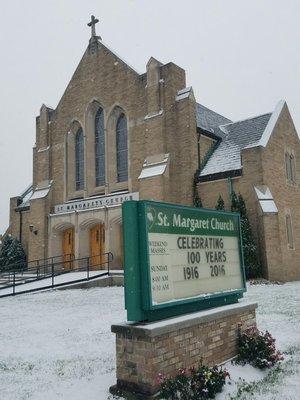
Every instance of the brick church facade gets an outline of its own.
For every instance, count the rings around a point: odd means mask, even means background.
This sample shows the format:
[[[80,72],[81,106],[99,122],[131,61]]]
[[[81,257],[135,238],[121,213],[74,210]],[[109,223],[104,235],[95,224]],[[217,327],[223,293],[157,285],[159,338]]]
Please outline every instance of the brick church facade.
[[[76,259],[111,251],[114,256],[113,267],[121,268],[123,259],[121,203],[129,199],[150,199],[189,205],[193,204],[195,172],[197,179],[197,188],[204,207],[213,208],[220,193],[223,197],[228,210],[231,191],[241,192],[245,198],[265,277],[284,281],[300,279],[300,247],[299,170],[300,150],[299,139],[285,102],[280,102],[274,112],[235,123],[197,103],[192,88],[187,88],[185,71],[173,63],[163,64],[151,57],[146,67],[146,73],[139,74],[112,51],[93,33],[87,48],[57,107],[53,109],[43,105],[36,120],[36,141],[33,151],[33,183],[19,196],[10,199],[10,223],[7,232],[20,239],[31,261],[64,254],[73,254]]]

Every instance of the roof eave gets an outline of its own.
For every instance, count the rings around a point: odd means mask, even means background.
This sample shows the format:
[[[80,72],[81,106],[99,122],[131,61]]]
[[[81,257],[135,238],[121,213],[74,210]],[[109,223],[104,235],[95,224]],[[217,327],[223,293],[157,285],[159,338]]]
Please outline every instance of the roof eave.
[[[198,176],[198,182],[200,183],[207,182],[224,179],[236,177],[238,177],[242,175],[242,168],[233,170],[218,172],[219,173],[210,174],[202,176]]]
[[[16,207],[15,210],[17,212],[21,212],[30,210],[30,206],[29,205],[25,206],[19,205],[21,206]]]
[[[212,132],[210,131],[208,131],[203,128],[199,126],[197,126],[197,133],[202,134],[203,134],[203,135],[215,140],[221,140],[221,138]]]

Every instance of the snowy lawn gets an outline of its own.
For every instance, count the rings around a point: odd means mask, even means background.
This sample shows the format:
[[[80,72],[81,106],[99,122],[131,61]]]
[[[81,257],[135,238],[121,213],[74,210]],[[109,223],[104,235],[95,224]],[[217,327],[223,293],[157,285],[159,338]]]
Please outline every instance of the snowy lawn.
[[[7,400],[54,400],[58,399],[87,400],[105,400],[109,398],[108,387],[115,382],[115,337],[110,332],[110,325],[125,320],[125,312],[123,308],[123,288],[97,288],[85,290],[76,290],[54,291],[0,299],[0,398]],[[267,374],[248,366],[244,367],[227,365],[235,383],[240,376],[248,381],[255,380],[255,384],[248,387],[248,391],[236,396],[237,384],[227,385],[225,391],[218,396],[218,400],[231,398],[235,399],[294,400],[299,399],[300,387],[300,282],[281,285],[262,285],[250,287],[245,299],[259,302],[257,316],[259,329],[268,329],[276,338],[279,349],[288,353],[280,371],[276,369]]]

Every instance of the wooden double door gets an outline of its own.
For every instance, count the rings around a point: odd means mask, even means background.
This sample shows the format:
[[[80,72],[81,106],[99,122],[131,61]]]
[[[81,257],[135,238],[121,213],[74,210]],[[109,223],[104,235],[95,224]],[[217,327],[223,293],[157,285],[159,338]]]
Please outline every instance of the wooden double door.
[[[98,224],[96,225],[90,229],[90,267],[94,269],[103,269],[106,267],[105,262],[105,228],[104,224]]]
[[[105,261],[105,228],[104,224],[97,224],[90,229],[89,234],[89,244],[90,266],[91,269],[102,269],[106,268]],[[64,269],[73,269],[74,251],[74,228],[68,228],[63,232],[62,243],[62,250],[64,266]]]

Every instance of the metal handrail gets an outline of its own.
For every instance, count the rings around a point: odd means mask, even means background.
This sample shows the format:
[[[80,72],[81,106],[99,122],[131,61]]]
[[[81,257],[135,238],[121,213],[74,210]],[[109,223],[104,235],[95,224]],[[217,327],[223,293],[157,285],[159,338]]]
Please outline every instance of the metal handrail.
[[[110,251],[99,255],[80,258],[76,259],[72,257],[71,259],[59,262],[53,262],[50,264],[46,264],[26,270],[27,273],[33,271],[33,274],[27,274],[24,276],[23,272],[18,270],[10,271],[8,275],[7,284],[0,285],[0,298],[1,296],[1,290],[5,289],[12,288],[12,295],[16,294],[16,287],[22,285],[35,282],[44,279],[51,278],[51,283],[50,287],[60,286],[64,284],[68,284],[81,281],[93,279],[99,276],[110,275],[110,264],[113,259],[113,255]],[[55,277],[65,274],[71,273],[72,272],[87,272],[86,278],[81,278],[63,283],[55,284]],[[98,274],[93,274],[92,277],[90,273],[92,267],[100,267],[107,264],[107,272],[102,272]],[[100,256],[100,261],[105,257],[104,261],[91,266],[91,259],[95,258]],[[33,289],[32,290],[28,290],[25,292],[35,291],[39,289]],[[70,266],[71,263],[72,268],[65,268]]]
[[[21,272],[22,271],[27,271],[33,268],[37,268],[40,264],[42,261],[44,266],[47,261],[51,261],[51,264],[55,259],[59,258],[63,258],[65,256],[63,255],[56,255],[58,256],[54,256],[43,259],[38,259],[27,262],[28,261],[20,261],[20,262],[7,265],[4,266],[6,270],[2,271],[0,271],[0,277],[2,273],[3,274],[15,271]],[[71,256],[71,257],[75,258],[74,254],[69,253],[71,254],[67,254],[67,256]],[[26,265],[24,267],[20,269],[17,267],[24,265]],[[36,263],[36,266],[29,266],[34,263]]]
[[[68,254],[65,256],[72,256],[68,259],[58,262],[53,262],[50,264],[46,264],[40,265],[36,267],[31,267],[24,271],[20,270],[15,270],[5,271],[1,273],[0,272],[0,276],[3,275],[12,274],[15,272],[18,274],[23,275],[24,272],[28,273],[32,271],[37,275],[39,276],[40,275],[39,271],[46,267],[52,266],[62,265],[81,261],[98,257],[108,256],[107,261],[97,264],[98,266],[104,264],[108,263],[109,264],[113,259],[113,254],[110,252],[106,252],[108,253],[103,253],[98,255],[86,257],[75,259],[73,255],[72,254]],[[73,270],[75,269],[71,269],[71,271]]]

